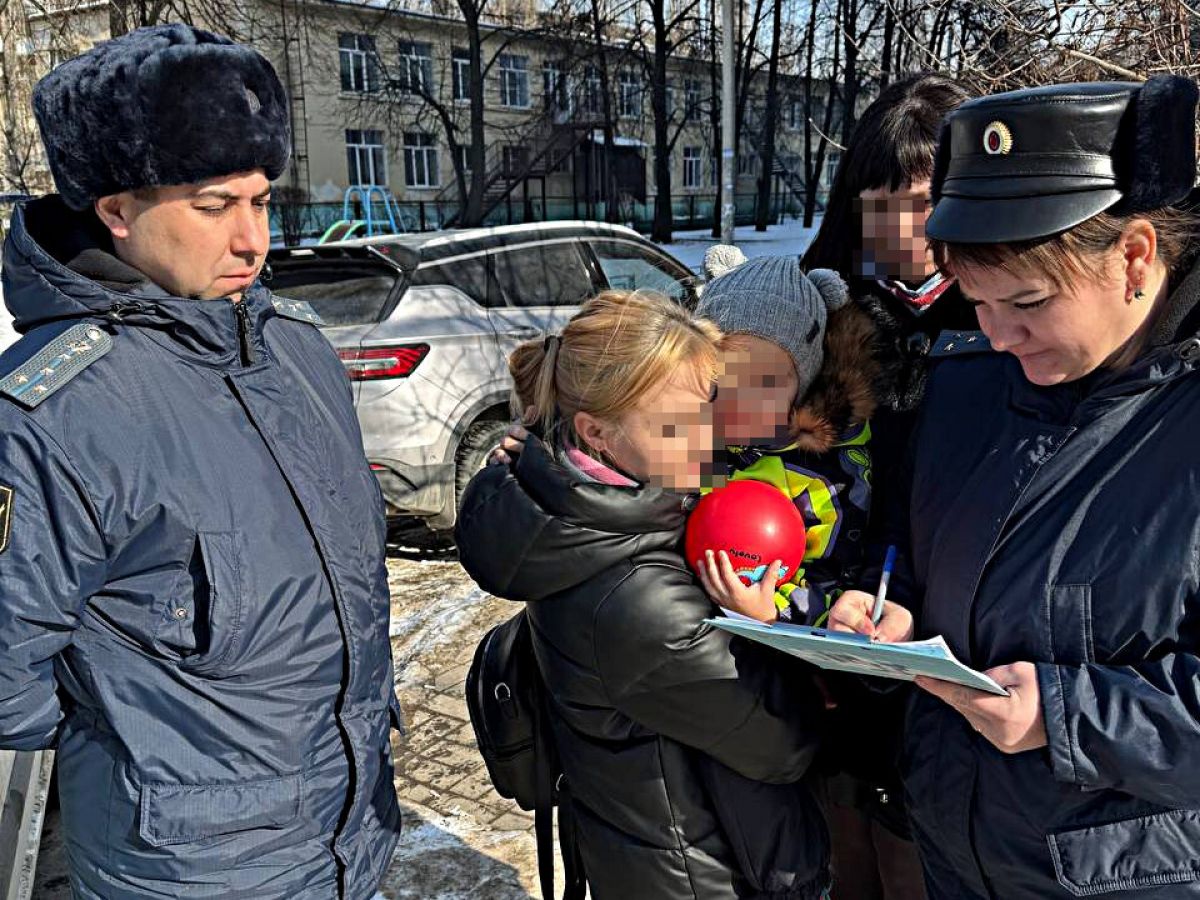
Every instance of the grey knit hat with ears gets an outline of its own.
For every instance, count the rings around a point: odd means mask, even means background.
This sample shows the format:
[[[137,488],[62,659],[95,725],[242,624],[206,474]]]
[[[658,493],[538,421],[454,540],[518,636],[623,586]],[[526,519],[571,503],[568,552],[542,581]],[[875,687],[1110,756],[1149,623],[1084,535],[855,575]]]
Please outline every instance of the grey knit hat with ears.
[[[727,269],[704,287],[696,311],[697,315],[709,319],[727,334],[737,333],[753,335],[780,346],[792,356],[799,382],[798,399],[806,394],[820,371],[823,361],[823,344],[828,314],[844,306],[850,300],[847,285],[834,271],[818,269],[805,274],[801,269],[798,256],[756,257]]]

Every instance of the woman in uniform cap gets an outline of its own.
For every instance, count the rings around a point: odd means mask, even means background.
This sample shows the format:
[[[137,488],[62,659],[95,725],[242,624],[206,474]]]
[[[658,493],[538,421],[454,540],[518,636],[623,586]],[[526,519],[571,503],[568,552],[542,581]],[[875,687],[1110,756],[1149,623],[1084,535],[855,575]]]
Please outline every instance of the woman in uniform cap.
[[[990,96],[966,103],[949,118],[940,142],[933,187],[937,204],[926,226],[938,263],[976,307],[983,334],[942,339],[912,451],[910,500],[901,538],[908,564],[891,586],[915,616],[917,637],[943,635],[959,660],[988,673],[1009,692],[1001,697],[927,679],[909,711],[902,764],[913,824],[933,900],[1037,900],[1083,896],[1154,900],[1200,896],[1200,500],[1200,453],[1193,442],[1200,419],[1200,278],[1196,218],[1186,201],[1194,183],[1196,86],[1188,79],[1164,75],[1145,82],[1061,85]],[[868,597],[851,592],[835,608],[836,623],[862,631]]]

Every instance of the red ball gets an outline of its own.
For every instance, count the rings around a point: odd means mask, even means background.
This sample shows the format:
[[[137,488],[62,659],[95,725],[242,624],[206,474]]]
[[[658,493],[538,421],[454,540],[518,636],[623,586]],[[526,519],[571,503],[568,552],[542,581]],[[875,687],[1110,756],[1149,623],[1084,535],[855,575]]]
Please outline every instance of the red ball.
[[[688,520],[685,541],[687,560],[691,567],[704,558],[706,551],[726,551],[735,571],[744,583],[753,584],[761,581],[772,561],[783,560],[784,568],[777,586],[788,581],[802,564],[806,546],[806,530],[803,516],[792,501],[777,488],[760,481],[745,480],[729,482],[725,487],[715,489],[701,499]]]

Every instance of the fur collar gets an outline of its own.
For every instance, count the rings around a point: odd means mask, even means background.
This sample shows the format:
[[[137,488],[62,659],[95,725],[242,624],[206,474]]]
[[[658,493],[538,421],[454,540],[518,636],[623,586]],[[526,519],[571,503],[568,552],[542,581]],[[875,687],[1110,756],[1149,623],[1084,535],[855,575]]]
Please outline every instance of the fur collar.
[[[824,342],[824,361],[816,380],[791,416],[791,429],[794,446],[810,452],[823,453],[832,448],[849,427],[869,419],[876,410],[881,370],[876,354],[877,331],[871,318],[858,304],[850,304],[829,315]]]

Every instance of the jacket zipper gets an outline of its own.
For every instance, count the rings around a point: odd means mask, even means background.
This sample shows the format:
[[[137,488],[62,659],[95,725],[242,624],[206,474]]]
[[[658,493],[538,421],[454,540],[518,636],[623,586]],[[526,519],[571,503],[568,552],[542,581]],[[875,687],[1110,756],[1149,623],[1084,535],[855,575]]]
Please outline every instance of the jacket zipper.
[[[235,312],[237,321],[242,365],[247,367],[255,362],[255,353],[251,337],[251,330],[249,312],[245,304],[245,300],[243,297],[238,303],[234,304]]]

